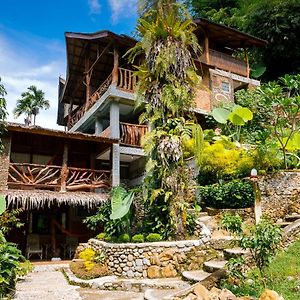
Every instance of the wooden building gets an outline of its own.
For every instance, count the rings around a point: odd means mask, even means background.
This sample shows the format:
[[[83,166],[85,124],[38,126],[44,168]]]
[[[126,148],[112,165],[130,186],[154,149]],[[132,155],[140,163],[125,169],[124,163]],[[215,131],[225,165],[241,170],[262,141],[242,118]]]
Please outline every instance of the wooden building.
[[[83,132],[118,139],[121,144],[114,144],[112,148],[102,154],[103,159],[112,160],[113,186],[123,182],[133,185],[140,181],[143,171],[144,161],[143,152],[140,148],[140,140],[147,130],[147,125],[138,125],[139,111],[135,110],[135,101],[134,88],[138,79],[133,72],[133,67],[124,56],[128,49],[135,45],[136,41],[132,38],[125,35],[118,35],[108,31],[100,31],[95,33],[87,34],[69,32],[65,33],[68,65],[66,82],[60,78],[60,88],[58,118],[58,124],[66,126],[70,132]],[[197,87],[194,111],[200,116],[208,113],[222,102],[234,102],[234,90],[259,85],[259,81],[249,78],[250,72],[247,52],[249,47],[263,47],[267,42],[222,25],[203,19],[198,19],[194,21],[197,26],[195,33],[203,50],[200,56],[194,58],[199,73],[202,77],[202,83]],[[239,57],[235,56],[238,51]]]

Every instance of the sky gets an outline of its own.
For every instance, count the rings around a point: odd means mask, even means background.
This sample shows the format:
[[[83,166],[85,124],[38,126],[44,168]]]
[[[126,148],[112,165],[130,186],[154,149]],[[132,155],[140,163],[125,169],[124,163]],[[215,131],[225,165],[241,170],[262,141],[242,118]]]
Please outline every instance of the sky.
[[[58,76],[65,78],[66,68],[66,56],[64,32],[93,32],[101,30],[110,30],[119,34],[133,34],[136,22],[136,0],[26,0],[0,0],[0,77],[8,93],[6,97],[9,115],[8,121],[24,123],[24,116],[14,120],[12,112],[17,100],[24,91],[31,85],[35,85],[45,92],[45,98],[50,101],[50,109],[40,113],[37,117],[37,125],[49,128],[62,128],[56,124],[56,119],[58,96]]]

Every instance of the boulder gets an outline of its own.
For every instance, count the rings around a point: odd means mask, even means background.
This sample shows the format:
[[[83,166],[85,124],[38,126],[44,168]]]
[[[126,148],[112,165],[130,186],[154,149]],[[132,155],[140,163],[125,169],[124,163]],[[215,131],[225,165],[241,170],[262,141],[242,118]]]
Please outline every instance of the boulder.
[[[193,295],[195,294],[189,293],[191,294],[187,294],[189,295],[182,299],[185,300],[198,300],[197,296]]]
[[[160,267],[156,266],[150,266],[147,271],[147,274],[148,278],[161,278],[161,272]]]
[[[168,264],[168,265],[162,268],[161,269],[161,274],[163,278],[165,278],[176,277],[177,273],[177,272],[172,264]]]
[[[197,300],[211,300],[210,293],[202,284],[198,283],[194,288],[194,292],[197,296]]]
[[[219,299],[222,300],[238,300],[238,298],[230,291],[226,289],[223,289],[219,295]]]
[[[259,299],[260,300],[283,300],[285,299],[276,292],[271,290],[266,289],[262,294]]]
[[[159,256],[160,261],[167,261],[172,260],[175,253],[176,252],[172,249],[168,249],[168,250],[163,251]]]

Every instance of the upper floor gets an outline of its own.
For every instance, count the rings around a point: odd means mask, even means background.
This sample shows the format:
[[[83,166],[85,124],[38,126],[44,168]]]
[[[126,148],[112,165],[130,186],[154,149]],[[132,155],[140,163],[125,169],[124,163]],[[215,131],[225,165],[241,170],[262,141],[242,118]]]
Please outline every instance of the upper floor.
[[[71,131],[79,131],[119,139],[123,144],[139,146],[141,138],[147,130],[147,125],[137,125],[140,112],[134,109],[135,96],[134,91],[138,79],[134,73],[134,68],[124,55],[137,41],[127,35],[118,35],[108,31],[101,31],[91,34],[76,33],[66,32],[67,60],[68,64],[66,81],[60,78],[59,95],[58,124],[66,126]],[[195,111],[199,113],[207,113],[221,102],[233,102],[234,90],[259,85],[258,81],[250,78],[250,70],[248,58],[248,49],[252,47],[263,47],[267,42],[225,26],[203,19],[194,20],[197,26],[195,33],[202,48],[202,55],[194,58],[197,69],[203,80],[195,92]],[[138,60],[133,64],[139,64]]]

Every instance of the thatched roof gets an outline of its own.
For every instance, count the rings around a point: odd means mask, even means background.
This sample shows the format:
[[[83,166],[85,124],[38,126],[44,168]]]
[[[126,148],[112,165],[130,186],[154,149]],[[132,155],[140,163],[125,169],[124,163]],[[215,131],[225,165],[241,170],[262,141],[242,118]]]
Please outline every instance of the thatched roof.
[[[7,207],[18,208],[22,208],[26,210],[43,208],[48,207],[55,205],[59,206],[64,204],[68,205],[77,206],[77,205],[84,206],[88,208],[94,208],[104,203],[108,200],[108,193],[106,192],[97,193],[79,192],[57,192],[42,190],[20,190],[14,189],[12,190],[8,190],[4,192],[6,199],[7,203]]]
[[[6,129],[8,133],[13,132],[19,132],[38,135],[48,136],[67,139],[72,140],[78,140],[96,142],[101,143],[105,143],[109,145],[113,143],[118,143],[118,140],[113,138],[97,136],[97,135],[78,132],[72,132],[53,129],[50,129],[38,126],[27,126],[23,124],[10,122],[6,122]]]

